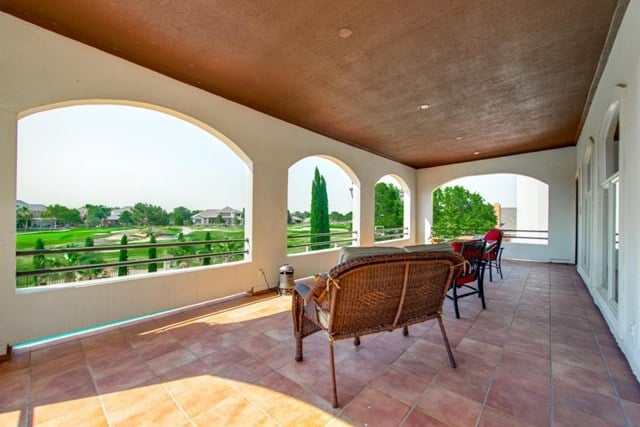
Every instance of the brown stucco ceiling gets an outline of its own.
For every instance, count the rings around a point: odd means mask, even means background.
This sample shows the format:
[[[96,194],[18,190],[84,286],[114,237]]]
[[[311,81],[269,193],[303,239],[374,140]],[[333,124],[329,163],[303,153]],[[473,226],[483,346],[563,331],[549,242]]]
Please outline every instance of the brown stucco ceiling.
[[[270,115],[417,168],[574,145],[589,103],[592,85],[597,79],[612,39],[625,1],[607,0],[433,0],[429,1],[387,0],[182,0],[178,1],[142,0],[0,0],[0,9],[15,16]],[[347,27],[353,31],[349,38],[339,38],[339,29]],[[420,104],[429,104],[430,108],[420,111]]]

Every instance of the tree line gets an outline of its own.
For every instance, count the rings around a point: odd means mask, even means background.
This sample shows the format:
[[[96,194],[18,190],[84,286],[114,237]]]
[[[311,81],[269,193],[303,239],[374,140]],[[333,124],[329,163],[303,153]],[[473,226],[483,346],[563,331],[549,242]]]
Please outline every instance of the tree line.
[[[472,192],[461,186],[437,188],[433,194],[433,222],[432,231],[433,237],[452,238],[470,234],[482,234],[488,230],[498,226],[495,212],[492,204],[488,203],[479,193]]]
[[[122,212],[118,220],[121,225],[157,226],[174,225],[192,225],[192,216],[202,211],[200,210],[191,210],[183,206],[176,207],[170,213],[160,206],[145,203],[137,203],[130,209]],[[52,204],[43,211],[40,217],[51,219],[66,226],[76,226],[83,225],[89,228],[101,226],[115,208],[102,205],[87,204],[82,208],[86,209],[86,214],[83,220],[80,209],[71,208],[58,204]],[[26,205],[16,209],[16,229],[26,229],[30,227],[33,221],[34,217]],[[224,223],[223,217],[219,214],[216,222]]]

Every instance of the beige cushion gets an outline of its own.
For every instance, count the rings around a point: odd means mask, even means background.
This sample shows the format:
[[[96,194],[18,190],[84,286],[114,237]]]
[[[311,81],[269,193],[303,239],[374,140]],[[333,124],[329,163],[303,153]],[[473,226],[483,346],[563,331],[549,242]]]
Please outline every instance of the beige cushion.
[[[397,253],[401,253],[405,252],[403,248],[384,246],[371,246],[367,247],[342,247],[340,251],[338,259],[337,264],[339,264],[359,258],[376,255],[384,255]]]
[[[403,247],[406,252],[453,252],[453,249],[451,245],[447,243],[437,243],[435,244],[424,244],[407,246]]]

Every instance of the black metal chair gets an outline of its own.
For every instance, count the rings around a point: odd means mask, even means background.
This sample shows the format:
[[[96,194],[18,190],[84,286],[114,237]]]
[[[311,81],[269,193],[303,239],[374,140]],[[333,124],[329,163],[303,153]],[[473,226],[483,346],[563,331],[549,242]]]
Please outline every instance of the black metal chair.
[[[501,267],[501,259],[504,248],[502,247],[503,231],[496,229],[492,229],[485,234],[484,240],[487,245],[490,243],[494,245],[487,249],[483,258],[489,269],[489,273],[490,281],[492,281],[492,268],[495,268],[500,275],[501,279],[503,279],[503,275]]]
[[[476,241],[464,242],[461,246],[460,255],[466,260],[467,264],[463,273],[454,280],[446,297],[453,300],[456,318],[460,318],[458,299],[472,295],[478,295],[481,300],[482,308],[486,310],[486,304],[484,296],[483,280],[485,268],[484,256],[485,240],[474,240]],[[465,293],[458,293],[464,289]]]

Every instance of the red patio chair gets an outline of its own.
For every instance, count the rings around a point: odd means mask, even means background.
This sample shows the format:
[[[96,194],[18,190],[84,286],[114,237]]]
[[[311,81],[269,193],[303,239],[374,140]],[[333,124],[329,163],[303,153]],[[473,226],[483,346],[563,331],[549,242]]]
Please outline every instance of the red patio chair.
[[[477,294],[481,300],[482,308],[486,310],[486,305],[484,296],[483,281],[485,265],[483,258],[485,244],[484,240],[475,240],[467,242],[453,242],[460,244],[460,254],[467,262],[464,272],[454,280],[449,292],[446,297],[453,300],[456,318],[460,318],[458,303],[458,299],[468,296]],[[470,291],[460,294],[459,292],[463,288]]]
[[[495,245],[485,252],[483,258],[489,269],[490,281],[492,281],[492,269],[494,266],[496,270],[500,275],[501,279],[503,279],[503,275],[501,267],[501,262],[502,250],[505,249],[501,247],[501,243],[503,238],[503,231],[496,229],[492,229],[486,233],[484,239],[487,245],[491,242],[495,242]]]

